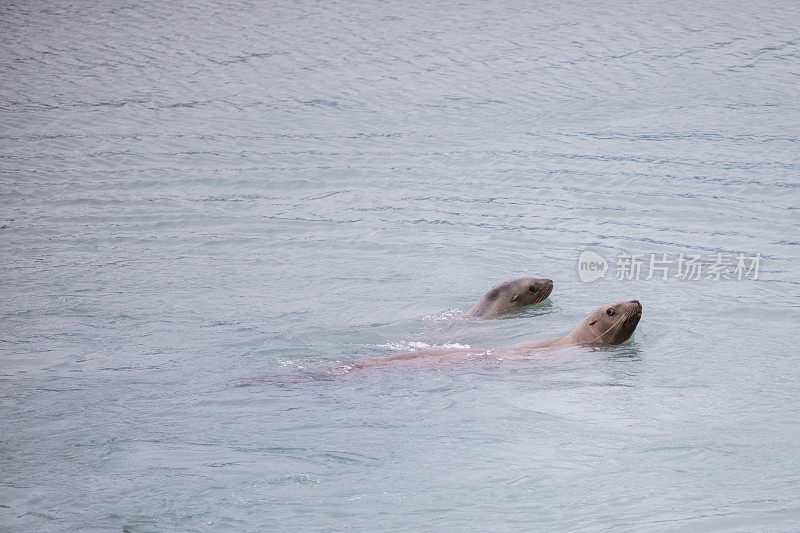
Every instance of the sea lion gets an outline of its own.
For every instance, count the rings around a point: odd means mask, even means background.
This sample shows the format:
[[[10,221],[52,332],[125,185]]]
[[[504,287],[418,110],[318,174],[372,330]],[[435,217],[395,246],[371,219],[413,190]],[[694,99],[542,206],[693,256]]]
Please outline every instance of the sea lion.
[[[541,341],[522,344],[514,347],[487,350],[466,348],[440,349],[422,350],[404,353],[389,357],[365,359],[354,363],[351,368],[360,368],[389,365],[400,362],[432,357],[459,356],[490,354],[497,357],[512,356],[527,356],[543,349],[558,348],[579,345],[591,346],[614,345],[620,344],[630,338],[642,317],[642,304],[637,300],[612,303],[602,306],[585,318],[573,331],[566,335]]]
[[[564,336],[537,342],[527,343],[519,346],[514,349],[533,349],[580,345],[594,346],[601,345],[617,345],[629,339],[640,321],[642,314],[642,305],[637,299],[609,304],[601,307],[589,315],[571,332]]]
[[[553,287],[553,281],[549,279],[529,278],[520,278],[504,282],[495,286],[486,293],[466,314],[471,316],[486,317],[506,312],[526,306],[538,304],[544,300],[551,294]]]

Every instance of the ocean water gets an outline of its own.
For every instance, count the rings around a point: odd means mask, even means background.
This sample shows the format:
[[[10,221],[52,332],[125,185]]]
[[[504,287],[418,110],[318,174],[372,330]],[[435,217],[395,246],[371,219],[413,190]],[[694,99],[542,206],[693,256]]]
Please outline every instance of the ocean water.
[[[0,255],[3,267],[0,330],[0,529],[14,531],[501,530],[797,530],[800,526],[800,181],[800,7],[791,1],[749,6],[718,2],[314,2],[51,2],[28,0],[0,5]],[[633,339],[615,348],[575,348],[514,362],[491,357],[355,372],[342,371],[348,361],[435,346],[505,347],[565,333],[603,303],[635,298],[645,307]],[[521,276],[550,276],[556,287],[545,304],[493,319],[467,320],[459,316],[495,283]],[[699,280],[679,276],[677,257],[759,257],[758,271],[714,279],[709,262]],[[605,278],[582,282],[577,257],[588,249],[608,262]],[[649,269],[651,255],[673,261],[666,279]],[[641,272],[625,272],[625,255],[642,257]]]

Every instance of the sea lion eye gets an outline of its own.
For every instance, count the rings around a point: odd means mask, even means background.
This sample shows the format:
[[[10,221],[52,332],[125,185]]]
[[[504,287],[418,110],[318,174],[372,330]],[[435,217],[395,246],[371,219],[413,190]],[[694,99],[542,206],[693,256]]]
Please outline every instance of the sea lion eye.
[[[606,312],[606,313],[608,316],[612,316],[616,313],[615,312],[613,308],[608,308]]]
[[[534,283],[529,286],[529,290],[531,293],[535,293],[537,290],[537,288]]]

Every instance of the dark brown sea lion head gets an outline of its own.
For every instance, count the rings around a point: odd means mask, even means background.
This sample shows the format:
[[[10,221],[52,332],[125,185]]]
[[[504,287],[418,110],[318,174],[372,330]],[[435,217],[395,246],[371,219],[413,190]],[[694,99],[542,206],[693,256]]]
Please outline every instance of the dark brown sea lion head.
[[[467,313],[471,315],[484,317],[495,315],[527,306],[537,304],[545,300],[551,293],[553,289],[553,280],[544,278],[518,278],[500,284],[494,287],[488,292]]]
[[[540,303],[550,295],[553,289],[553,280],[545,278],[519,278],[505,283],[506,294],[510,296],[509,300],[512,304],[511,309]]]

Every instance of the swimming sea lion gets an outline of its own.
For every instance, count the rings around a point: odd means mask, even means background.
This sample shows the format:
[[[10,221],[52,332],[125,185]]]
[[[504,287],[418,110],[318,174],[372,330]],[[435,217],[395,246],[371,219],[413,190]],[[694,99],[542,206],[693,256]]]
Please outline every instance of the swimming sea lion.
[[[582,321],[572,332],[564,336],[537,342],[523,344],[514,349],[532,349],[580,345],[613,345],[620,344],[630,338],[642,317],[642,304],[637,300],[618,302],[606,305],[596,310]]]
[[[551,294],[553,287],[553,281],[549,279],[527,278],[521,278],[507,281],[494,287],[483,296],[467,313],[472,316],[483,317],[491,316],[530,305],[538,304],[544,300]]]
[[[393,363],[421,358],[448,356],[461,356],[487,354],[494,356],[527,356],[541,349],[556,348],[578,345],[595,346],[620,344],[630,338],[641,318],[642,306],[638,300],[611,303],[601,307],[589,315],[571,332],[567,335],[536,342],[527,343],[510,348],[492,349],[487,350],[466,348],[421,350],[383,358],[370,358],[355,363],[352,368],[359,368],[388,365]]]

